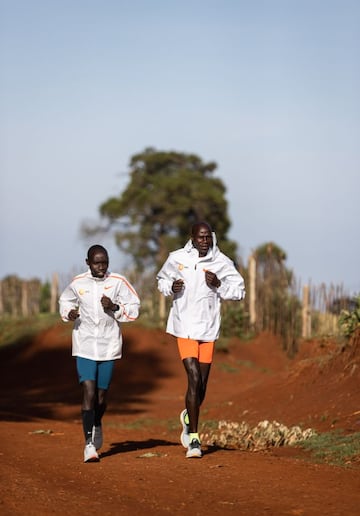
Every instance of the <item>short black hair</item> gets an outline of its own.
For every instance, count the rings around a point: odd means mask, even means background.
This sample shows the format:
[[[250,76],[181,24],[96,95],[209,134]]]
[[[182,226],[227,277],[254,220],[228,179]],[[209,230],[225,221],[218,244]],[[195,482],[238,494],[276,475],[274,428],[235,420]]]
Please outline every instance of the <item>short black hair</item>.
[[[200,227],[206,227],[208,228],[210,232],[212,232],[212,228],[210,224],[205,221],[202,221],[195,223],[192,225],[191,232],[191,236],[194,238]]]
[[[91,260],[95,253],[98,252],[103,252],[108,258],[108,253],[106,249],[106,248],[101,245],[97,244],[95,244],[90,247],[87,252],[87,259],[90,260]]]

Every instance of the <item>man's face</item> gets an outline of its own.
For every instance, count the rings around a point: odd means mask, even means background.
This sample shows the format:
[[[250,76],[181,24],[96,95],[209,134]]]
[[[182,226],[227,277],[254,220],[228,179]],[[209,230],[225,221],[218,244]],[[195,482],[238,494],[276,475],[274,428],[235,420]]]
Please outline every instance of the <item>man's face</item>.
[[[198,251],[200,257],[206,256],[208,251],[213,245],[213,241],[211,231],[207,226],[200,225],[196,230],[192,238],[193,245]]]
[[[103,278],[108,270],[109,262],[107,254],[102,251],[97,251],[86,261],[90,269],[92,276],[98,278]]]

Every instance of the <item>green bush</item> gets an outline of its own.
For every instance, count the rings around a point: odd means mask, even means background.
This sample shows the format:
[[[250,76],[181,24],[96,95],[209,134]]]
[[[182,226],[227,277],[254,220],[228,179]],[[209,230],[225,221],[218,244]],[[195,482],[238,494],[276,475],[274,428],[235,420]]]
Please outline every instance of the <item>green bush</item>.
[[[223,337],[243,337],[247,330],[249,323],[249,317],[244,308],[243,304],[236,301],[228,301],[222,305],[222,316],[221,333]]]
[[[40,294],[40,312],[43,313],[48,313],[50,312],[51,292],[51,286],[49,282],[47,282],[41,285]]]
[[[345,337],[349,338],[355,333],[356,329],[360,327],[360,295],[355,297],[356,307],[352,310],[342,310],[340,314],[339,321],[339,326],[340,330]]]

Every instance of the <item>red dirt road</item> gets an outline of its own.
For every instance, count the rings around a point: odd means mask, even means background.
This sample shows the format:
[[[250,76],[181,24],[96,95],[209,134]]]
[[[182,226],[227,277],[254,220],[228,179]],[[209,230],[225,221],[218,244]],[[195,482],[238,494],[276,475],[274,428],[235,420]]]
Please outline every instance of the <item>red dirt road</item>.
[[[109,407],[104,419],[105,441],[99,463],[86,464],[82,463],[83,441],[80,414],[80,391],[76,378],[75,365],[70,352],[70,326],[60,323],[20,346],[0,350],[0,514],[5,515],[141,515],[188,514],[192,516],[235,514],[239,515],[350,516],[360,515],[360,466],[355,460],[348,468],[313,463],[305,453],[295,448],[274,448],[266,452],[224,450],[205,446],[203,459],[186,459],[179,438],[178,414],[183,407],[185,376],[173,339],[159,330],[144,329],[134,324],[124,327],[125,342],[124,357],[117,364],[109,396]],[[359,381],[360,377],[360,344],[334,354],[335,344],[326,341],[304,343],[293,362],[283,355],[280,344],[271,336],[263,335],[249,343],[233,340],[228,353],[217,351],[210,377],[208,391],[201,415],[201,421],[246,421],[253,425],[265,419],[322,431],[338,428],[350,432],[360,431]]]

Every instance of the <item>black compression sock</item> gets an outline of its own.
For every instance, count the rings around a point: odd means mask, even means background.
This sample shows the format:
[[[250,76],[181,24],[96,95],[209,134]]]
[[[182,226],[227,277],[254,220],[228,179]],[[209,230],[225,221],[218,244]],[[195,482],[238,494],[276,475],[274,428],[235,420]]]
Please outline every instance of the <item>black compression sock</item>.
[[[97,405],[95,409],[95,417],[94,422],[95,426],[101,426],[101,421],[106,409],[106,405],[107,406],[104,402],[103,404]]]
[[[95,419],[94,410],[82,410],[82,417],[83,429],[86,443],[87,442],[92,441],[92,433]]]

